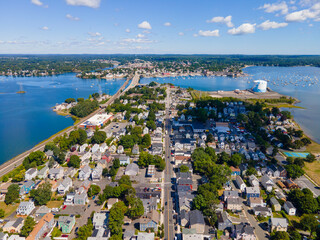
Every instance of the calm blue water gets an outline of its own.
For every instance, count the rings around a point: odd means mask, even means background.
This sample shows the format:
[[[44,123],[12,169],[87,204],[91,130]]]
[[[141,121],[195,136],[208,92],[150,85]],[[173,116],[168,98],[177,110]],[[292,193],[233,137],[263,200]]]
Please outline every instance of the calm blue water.
[[[87,98],[92,93],[101,91],[112,95],[118,90],[125,80],[121,79],[117,80],[87,80],[76,78],[75,74],[66,74],[50,77],[0,77],[0,93],[0,164],[25,151],[59,131],[73,124],[72,118],[57,115],[51,108],[57,103],[62,103],[65,99],[70,97],[77,98],[82,97]],[[20,88],[20,82],[27,94],[15,94]]]
[[[246,89],[253,87],[253,80],[262,79],[269,81],[268,85],[271,89],[280,93],[294,97],[302,101],[298,105],[307,108],[305,109],[294,109],[290,110],[294,115],[295,119],[309,136],[316,141],[320,143],[320,127],[319,123],[320,111],[320,88],[318,80],[320,80],[320,68],[310,67],[249,67],[243,70],[250,76],[246,77],[237,78],[221,77],[188,77],[166,78],[146,78],[141,80],[142,83],[148,83],[152,81],[156,81],[160,83],[172,83],[178,86],[185,87],[191,87],[198,90],[209,91],[225,90]]]

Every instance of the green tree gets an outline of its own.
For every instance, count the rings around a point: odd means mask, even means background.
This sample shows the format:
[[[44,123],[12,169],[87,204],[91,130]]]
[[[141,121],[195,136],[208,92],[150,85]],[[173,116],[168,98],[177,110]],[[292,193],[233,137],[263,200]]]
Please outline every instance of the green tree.
[[[25,219],[23,227],[21,229],[20,235],[24,237],[28,237],[31,232],[34,228],[36,224],[35,220],[30,216],[29,216]]]
[[[272,232],[270,235],[270,239],[273,240],[290,240],[289,235],[287,232],[282,231],[278,231],[276,232]]]
[[[155,130],[157,126],[156,127],[156,123],[152,120],[150,120],[146,122],[146,125],[149,129],[154,130]]]
[[[118,182],[120,184],[118,185],[124,184],[130,186],[131,186],[132,182],[131,184],[130,176],[126,175],[125,175],[121,176],[121,177]]]
[[[101,190],[100,186],[93,184],[92,183],[89,189],[88,188],[88,193],[87,193],[89,197],[91,197],[95,195],[98,195],[99,194]]]
[[[39,150],[34,152],[33,152],[28,155],[24,160],[23,162],[23,166],[24,166],[26,170],[33,167],[39,166],[43,164],[44,164],[46,158],[45,153]],[[34,166],[33,164],[34,162]]]
[[[95,143],[99,144],[104,142],[106,139],[106,133],[102,131],[96,131],[93,136],[92,135],[91,142],[94,144]]]
[[[285,167],[287,172],[288,177],[294,179],[298,178],[304,174],[304,170],[299,166],[294,164],[290,165],[288,165]]]
[[[18,184],[12,184],[8,187],[8,191],[5,197],[5,202],[7,205],[12,204],[15,200],[19,199],[19,194],[20,188]]]
[[[135,198],[137,197],[133,198],[132,197],[132,201],[131,199],[128,204],[129,206],[126,214],[127,214],[128,217],[132,219],[136,219],[140,217],[144,214],[144,207],[142,202],[140,198]]]
[[[52,196],[51,185],[49,182],[47,182],[42,184],[36,189],[32,189],[30,192],[30,197],[32,197],[33,198],[36,205],[45,205],[50,201]]]
[[[60,237],[62,234],[61,230],[59,228],[55,227],[54,227],[51,235],[53,236],[51,237]]]
[[[72,155],[69,160],[68,164],[68,168],[69,167],[79,168],[80,167],[81,159],[76,155]]]
[[[69,98],[65,100],[66,101],[64,102],[69,104],[73,102],[75,102],[77,101],[73,98]]]
[[[189,172],[189,167],[185,165],[181,165],[180,168],[180,172]]]
[[[148,148],[151,144],[151,138],[149,134],[145,134],[142,138],[141,142],[141,146],[144,148]]]
[[[241,163],[242,162],[242,158],[241,154],[237,153],[236,153],[232,155],[230,161],[230,165],[235,166],[233,167],[238,167]]]
[[[314,215],[307,215],[303,217],[300,222],[300,226],[303,230],[308,231],[310,232],[310,236],[312,236],[312,232],[313,234],[316,230],[319,224],[317,218],[316,219]]]

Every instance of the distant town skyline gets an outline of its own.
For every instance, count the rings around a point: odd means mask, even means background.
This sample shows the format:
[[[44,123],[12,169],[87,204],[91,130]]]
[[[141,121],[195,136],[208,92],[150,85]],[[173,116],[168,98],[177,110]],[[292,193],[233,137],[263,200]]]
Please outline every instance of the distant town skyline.
[[[2,11],[0,18],[1,25],[0,46],[0,54],[92,54],[112,54],[116,53],[145,54],[153,53],[158,54],[320,54],[320,0],[291,0],[287,1],[261,0],[229,0],[225,1],[211,0],[192,1],[172,0],[153,1],[147,0],[64,0],[2,0],[0,4]]]

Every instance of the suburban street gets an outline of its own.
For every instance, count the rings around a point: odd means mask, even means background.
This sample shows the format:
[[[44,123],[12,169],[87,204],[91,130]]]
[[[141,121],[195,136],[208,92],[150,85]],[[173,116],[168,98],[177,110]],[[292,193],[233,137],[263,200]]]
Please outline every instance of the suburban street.
[[[167,91],[166,107],[166,111],[165,132],[166,130],[165,139],[165,151],[166,167],[164,173],[164,207],[164,222],[165,240],[173,240],[174,238],[174,232],[173,211],[172,192],[172,182],[171,182],[173,174],[173,167],[171,162],[170,139],[171,125],[169,117],[170,90],[168,88]]]

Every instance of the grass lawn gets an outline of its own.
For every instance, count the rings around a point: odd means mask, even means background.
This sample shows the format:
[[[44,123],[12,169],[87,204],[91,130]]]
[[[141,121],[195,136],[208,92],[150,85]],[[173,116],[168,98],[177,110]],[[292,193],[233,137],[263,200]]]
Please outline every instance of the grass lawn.
[[[47,203],[47,207],[50,208],[59,208],[63,203],[63,201],[50,201]]]
[[[286,215],[288,216],[286,217],[291,221],[295,221],[299,223],[301,219],[301,217],[297,216]]]
[[[283,218],[282,214],[279,212],[273,212],[273,217],[276,218]]]
[[[13,205],[7,205],[3,202],[1,200],[0,205],[0,209],[3,209],[5,211],[5,215],[4,218],[8,217],[9,216],[14,212],[15,212],[19,205],[20,204],[16,203]]]
[[[311,162],[313,163],[305,162],[305,166],[304,169],[307,175],[314,181],[319,185],[320,185],[320,162],[316,160],[317,161]]]
[[[313,153],[314,154],[320,154],[320,144],[317,143],[313,141],[312,142],[310,145],[306,147],[306,151],[309,152]]]

